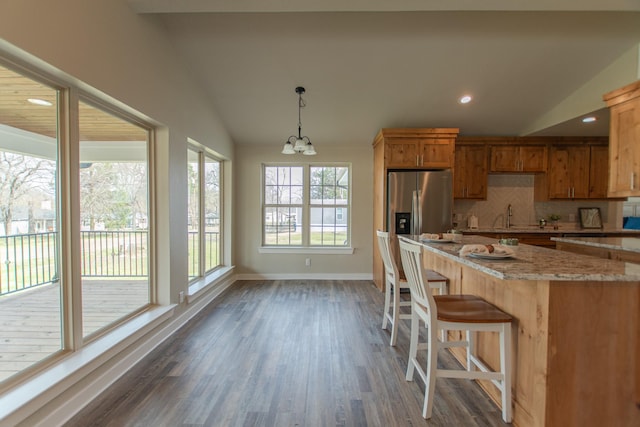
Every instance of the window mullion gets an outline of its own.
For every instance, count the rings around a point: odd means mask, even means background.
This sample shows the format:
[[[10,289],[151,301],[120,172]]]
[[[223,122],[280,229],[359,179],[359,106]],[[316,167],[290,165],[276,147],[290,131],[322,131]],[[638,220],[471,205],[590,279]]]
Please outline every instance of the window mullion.
[[[79,174],[80,160],[78,92],[71,88],[65,91],[60,91],[59,124],[60,130],[59,175],[60,221],[59,225],[60,235],[60,278],[62,297],[62,307],[63,347],[68,350],[76,350],[82,347],[83,338],[81,258],[81,241],[80,228],[81,224],[80,201],[80,181]]]
[[[205,158],[203,150],[198,152],[198,167],[199,171],[198,176],[199,196],[198,229],[198,233],[199,237],[198,242],[199,247],[198,251],[199,253],[199,267],[198,276],[203,277],[205,273],[205,225],[205,179]]]
[[[303,200],[302,202],[303,218],[305,218],[306,226],[302,230],[302,245],[306,247],[310,245],[311,224],[310,207],[310,169],[309,165],[305,165],[303,169]]]

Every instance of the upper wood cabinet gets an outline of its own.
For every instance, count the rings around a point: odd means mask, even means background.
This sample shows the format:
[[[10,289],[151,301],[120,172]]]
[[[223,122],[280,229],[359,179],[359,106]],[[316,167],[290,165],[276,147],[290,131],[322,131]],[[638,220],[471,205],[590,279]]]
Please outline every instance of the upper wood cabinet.
[[[491,145],[491,161],[490,172],[507,172],[512,173],[516,172],[531,173],[545,172],[547,167],[547,145]]]
[[[589,198],[590,147],[588,146],[552,146],[550,150],[548,174],[549,196],[550,199],[584,199]]]
[[[535,176],[534,191],[534,197],[536,201],[553,200],[582,199],[608,199],[607,190],[608,162],[608,149],[606,137],[563,137],[551,142],[549,153],[548,170],[546,174],[539,174]]]
[[[608,196],[613,197],[619,197],[640,196],[640,81],[638,81],[606,94],[602,97],[610,108],[609,162]]]
[[[417,129],[382,129],[374,140],[374,144],[384,144],[384,159],[385,167],[389,169],[417,169],[440,168],[453,168],[455,140],[459,129],[451,128],[419,128]]]
[[[453,184],[454,198],[459,199],[486,199],[487,195],[488,171],[487,165],[488,161],[488,150],[486,145],[456,145],[455,152],[454,180]]]
[[[608,197],[609,157],[609,147],[606,145],[597,145],[591,146],[590,161],[589,186],[589,198],[596,199],[605,199]]]
[[[417,128],[413,129],[381,129],[375,138],[373,144],[374,154],[373,199],[373,228],[372,232],[373,248],[373,279],[377,287],[382,290],[384,289],[384,270],[377,243],[376,230],[387,230],[386,218],[387,204],[386,196],[387,186],[387,170],[392,169],[448,169],[453,167],[455,141],[460,129],[454,128]]]

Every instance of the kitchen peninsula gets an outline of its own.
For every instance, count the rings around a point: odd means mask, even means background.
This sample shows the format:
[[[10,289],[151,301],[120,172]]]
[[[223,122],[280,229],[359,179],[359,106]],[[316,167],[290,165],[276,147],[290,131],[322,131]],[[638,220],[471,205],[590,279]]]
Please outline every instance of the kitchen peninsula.
[[[541,228],[537,226],[528,226],[527,227],[495,228],[462,229],[463,233],[483,236],[495,239],[508,238],[518,238],[521,243],[538,246],[553,248],[557,248],[556,238],[567,237],[578,238],[589,237],[608,238],[635,237],[640,238],[640,230],[622,229],[594,230],[563,226],[558,229],[548,226]]]
[[[551,240],[555,242],[557,249],[587,255],[596,256],[602,258],[640,264],[640,238],[636,237],[591,237],[569,236],[553,237]]]
[[[465,235],[462,243],[424,243],[424,265],[450,278],[450,294],[477,294],[518,319],[514,329],[513,384],[514,424],[520,426],[599,426],[606,425],[635,426],[640,424],[640,265],[593,257],[522,244],[518,246],[514,259],[484,260],[458,256],[462,244],[496,244],[496,239]],[[497,337],[481,333],[476,342],[479,355],[493,368],[499,363]],[[482,387],[498,402],[500,394],[491,383],[482,382]],[[460,349],[453,349],[454,354],[465,364]]]

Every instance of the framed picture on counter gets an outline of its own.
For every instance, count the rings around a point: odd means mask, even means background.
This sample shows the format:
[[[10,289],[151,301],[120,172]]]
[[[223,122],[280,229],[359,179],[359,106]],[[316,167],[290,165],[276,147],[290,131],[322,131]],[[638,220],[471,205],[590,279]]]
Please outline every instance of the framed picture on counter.
[[[579,212],[580,222],[581,228],[586,229],[602,229],[602,221],[601,217],[600,208],[596,207],[594,208],[578,208]]]

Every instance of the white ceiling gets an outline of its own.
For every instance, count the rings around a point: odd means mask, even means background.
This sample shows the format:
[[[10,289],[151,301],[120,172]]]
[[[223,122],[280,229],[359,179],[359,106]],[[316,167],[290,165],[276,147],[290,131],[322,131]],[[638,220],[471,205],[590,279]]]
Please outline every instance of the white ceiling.
[[[282,144],[288,136],[297,133],[297,86],[304,86],[306,106],[302,111],[303,134],[310,137],[319,152],[324,144],[370,144],[380,127],[460,127],[462,135],[522,135],[530,132],[534,123],[581,88],[624,53],[640,44],[640,0],[527,1],[487,0],[324,0],[272,1],[260,0],[229,1],[185,0],[129,0],[134,9],[162,22],[199,84],[207,92],[234,140],[241,144]],[[597,93],[600,121],[587,127],[578,119],[594,110],[594,101],[574,107],[576,119],[535,133],[565,135],[605,135],[609,132],[607,112]],[[456,100],[465,93],[473,94],[474,102],[460,106]]]

